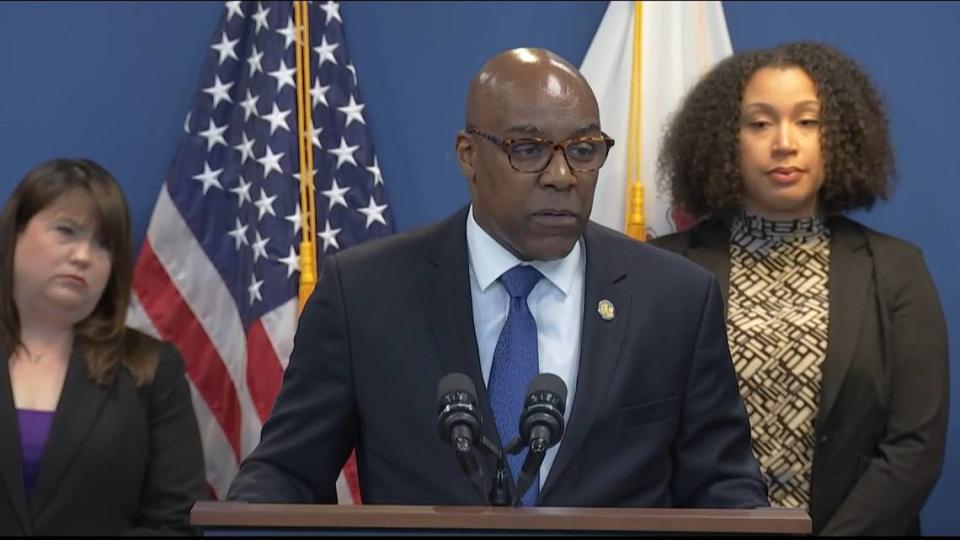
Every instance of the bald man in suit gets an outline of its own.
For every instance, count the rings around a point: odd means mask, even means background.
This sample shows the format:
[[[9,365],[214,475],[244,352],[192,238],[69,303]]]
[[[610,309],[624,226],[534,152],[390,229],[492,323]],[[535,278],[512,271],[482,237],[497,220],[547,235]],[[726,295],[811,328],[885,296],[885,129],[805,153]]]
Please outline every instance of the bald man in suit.
[[[750,508],[768,505],[765,486],[751,450],[749,427],[726,343],[721,295],[715,278],[684,258],[643,244],[589,221],[597,175],[613,142],[601,132],[597,101],[585,79],[571,64],[547,50],[513,49],[493,57],[470,84],[465,128],[456,137],[457,157],[469,187],[471,203],[441,222],[419,230],[367,243],[327,257],[317,286],[304,311],[279,397],[256,450],[243,463],[228,498],[256,502],[336,502],[335,479],[355,447],[364,504],[476,505],[485,502],[459,468],[452,449],[437,436],[436,384],[446,373],[465,373],[476,383],[483,434],[500,446],[515,425],[498,416],[503,388],[526,388],[531,372],[521,380],[510,380],[512,358],[500,350],[515,310],[535,321],[533,372],[557,374],[569,388],[565,433],[559,444],[547,452],[534,487],[533,504],[548,506]],[[516,271],[535,276],[516,307],[505,276]],[[520,409],[507,413],[516,422]]]

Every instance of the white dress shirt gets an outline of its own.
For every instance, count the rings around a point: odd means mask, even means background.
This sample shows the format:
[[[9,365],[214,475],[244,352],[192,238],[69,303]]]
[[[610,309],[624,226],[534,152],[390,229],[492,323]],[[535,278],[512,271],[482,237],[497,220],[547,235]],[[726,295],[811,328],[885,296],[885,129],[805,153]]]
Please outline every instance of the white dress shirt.
[[[510,253],[476,223],[471,205],[466,227],[473,314],[480,362],[484,383],[488,384],[495,348],[509,312],[509,295],[498,280],[501,275],[518,264],[530,264],[544,275],[528,296],[527,304],[537,324],[538,338],[539,372],[556,374],[567,385],[568,393],[564,418],[566,423],[569,419],[575,395],[580,353],[586,255],[582,237],[568,255],[559,260],[523,262]],[[540,469],[540,488],[544,484],[560,446],[559,444],[547,451]]]

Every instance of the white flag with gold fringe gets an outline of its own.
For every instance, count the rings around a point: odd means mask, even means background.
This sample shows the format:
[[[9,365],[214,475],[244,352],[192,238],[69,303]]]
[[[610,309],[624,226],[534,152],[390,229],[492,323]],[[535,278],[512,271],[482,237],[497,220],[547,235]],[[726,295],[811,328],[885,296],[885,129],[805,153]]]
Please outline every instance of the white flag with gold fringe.
[[[600,173],[591,217],[595,221],[640,239],[659,236],[690,226],[688,218],[671,208],[669,194],[658,192],[656,181],[656,161],[664,128],[671,114],[678,108],[685,94],[714,64],[733,53],[721,2],[627,2],[611,1],[581,66],[581,70],[593,88],[600,105],[601,123],[605,132],[617,141]]]

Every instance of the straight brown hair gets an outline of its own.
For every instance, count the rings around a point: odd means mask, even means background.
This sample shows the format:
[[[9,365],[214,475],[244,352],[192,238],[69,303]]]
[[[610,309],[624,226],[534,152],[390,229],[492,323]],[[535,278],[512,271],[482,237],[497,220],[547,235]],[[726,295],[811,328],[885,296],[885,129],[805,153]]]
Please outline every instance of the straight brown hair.
[[[158,360],[158,349],[156,341],[141,333],[127,328],[125,323],[130,299],[133,268],[131,230],[128,206],[118,183],[108,171],[94,161],[83,159],[54,159],[38,166],[26,174],[8,200],[0,218],[0,339],[8,355],[23,346],[20,336],[20,319],[13,295],[15,249],[19,236],[34,216],[68,193],[78,190],[86,192],[93,200],[98,233],[111,255],[111,272],[102,296],[91,314],[75,325],[75,346],[84,354],[89,377],[100,385],[112,384],[120,367],[126,366],[138,386],[153,381]]]

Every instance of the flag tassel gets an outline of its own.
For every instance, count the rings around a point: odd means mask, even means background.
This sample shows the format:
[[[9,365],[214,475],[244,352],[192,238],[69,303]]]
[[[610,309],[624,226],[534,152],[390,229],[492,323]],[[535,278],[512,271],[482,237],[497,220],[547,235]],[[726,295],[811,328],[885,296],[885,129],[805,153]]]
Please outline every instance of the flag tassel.
[[[628,236],[641,241],[645,239],[644,190],[641,171],[642,127],[642,42],[643,1],[634,1],[634,24],[631,81],[631,93],[628,132],[628,174],[624,231]]]
[[[302,237],[300,242],[299,257],[300,276],[298,298],[298,313],[302,311],[317,282],[315,188],[313,175],[312,110],[310,99],[310,70],[309,15],[306,2],[293,1],[294,23],[296,30],[296,78],[300,168],[300,190]]]

